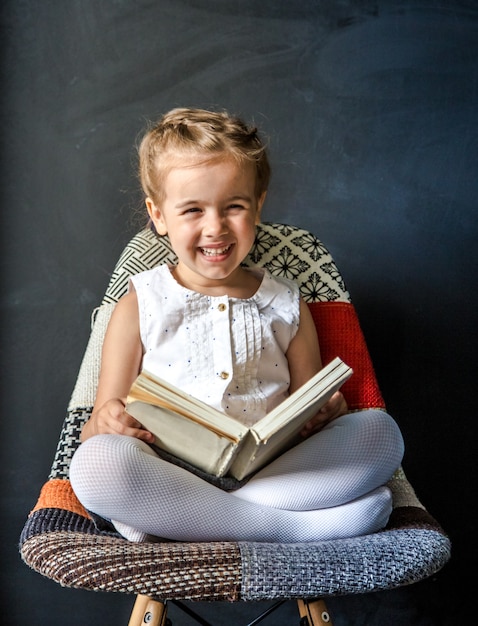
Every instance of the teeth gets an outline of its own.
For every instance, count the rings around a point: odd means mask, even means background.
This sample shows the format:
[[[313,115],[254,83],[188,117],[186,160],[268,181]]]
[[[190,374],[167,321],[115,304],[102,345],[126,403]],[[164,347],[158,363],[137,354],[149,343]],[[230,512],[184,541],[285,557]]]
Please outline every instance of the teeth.
[[[201,248],[202,253],[206,255],[207,256],[218,256],[225,253],[229,250],[231,246],[230,245],[220,249],[214,248],[216,249]]]

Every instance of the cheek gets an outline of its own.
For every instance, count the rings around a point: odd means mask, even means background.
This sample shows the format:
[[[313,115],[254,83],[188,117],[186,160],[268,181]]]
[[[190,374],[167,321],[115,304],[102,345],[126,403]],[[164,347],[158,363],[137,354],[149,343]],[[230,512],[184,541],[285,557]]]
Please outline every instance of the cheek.
[[[174,250],[183,250],[190,247],[192,239],[190,232],[182,229],[177,226],[168,233],[169,238],[172,246]]]

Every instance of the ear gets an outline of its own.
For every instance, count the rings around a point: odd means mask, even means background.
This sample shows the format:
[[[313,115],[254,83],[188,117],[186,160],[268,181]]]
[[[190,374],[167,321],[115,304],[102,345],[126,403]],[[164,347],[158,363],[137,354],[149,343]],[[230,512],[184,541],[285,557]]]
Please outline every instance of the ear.
[[[257,202],[257,206],[255,219],[255,223],[256,225],[260,224],[261,220],[261,215],[262,207],[266,198],[267,192],[268,191],[264,191],[259,198]]]
[[[145,202],[148,214],[155,227],[156,231],[159,235],[167,235],[167,227],[162,214],[161,210],[156,206],[151,198],[147,197],[145,200]]]

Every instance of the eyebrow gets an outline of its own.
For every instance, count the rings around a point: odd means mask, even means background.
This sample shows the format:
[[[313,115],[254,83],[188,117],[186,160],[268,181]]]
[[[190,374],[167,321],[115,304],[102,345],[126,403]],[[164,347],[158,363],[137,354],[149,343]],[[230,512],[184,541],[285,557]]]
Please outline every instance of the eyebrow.
[[[240,194],[236,194],[226,199],[226,202],[231,202],[241,200],[248,202],[252,202],[252,197],[246,194],[242,195]],[[183,201],[175,205],[175,208],[180,209],[190,205],[201,204],[201,201],[197,200],[191,198]]]

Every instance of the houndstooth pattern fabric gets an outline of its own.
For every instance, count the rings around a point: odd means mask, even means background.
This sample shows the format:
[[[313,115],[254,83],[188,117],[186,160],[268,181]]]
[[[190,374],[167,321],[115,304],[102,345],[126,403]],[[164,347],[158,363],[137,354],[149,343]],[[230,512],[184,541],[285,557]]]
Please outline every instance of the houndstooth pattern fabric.
[[[61,436],[58,443],[54,459],[48,479],[68,479],[70,463],[74,453],[80,444],[80,436],[83,425],[89,418],[91,414],[92,406],[88,408],[79,408],[68,412],[63,424]]]

